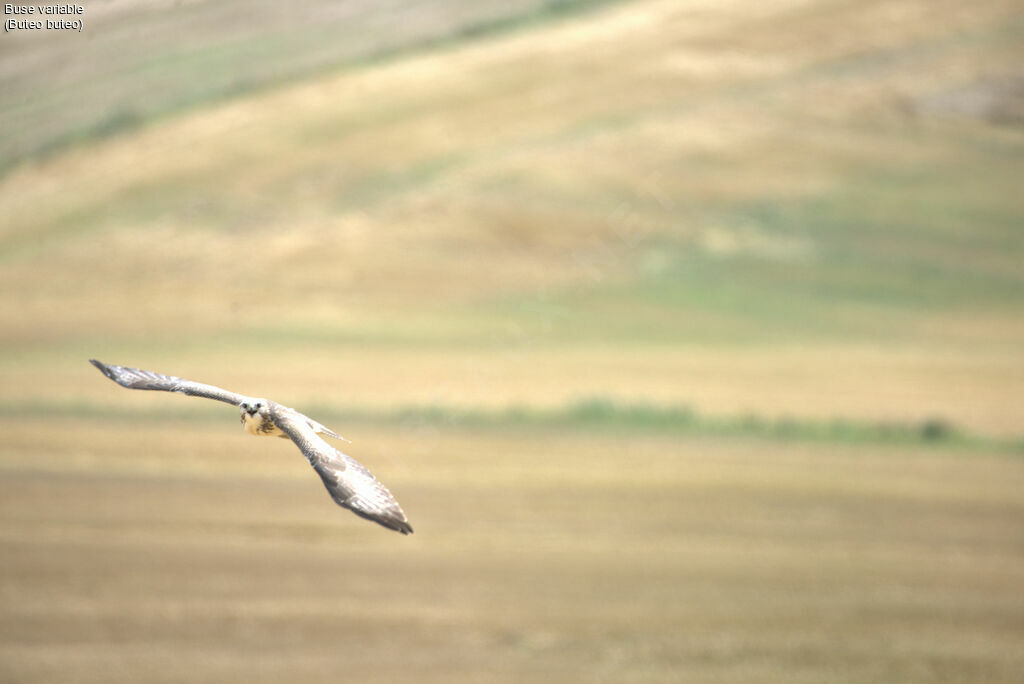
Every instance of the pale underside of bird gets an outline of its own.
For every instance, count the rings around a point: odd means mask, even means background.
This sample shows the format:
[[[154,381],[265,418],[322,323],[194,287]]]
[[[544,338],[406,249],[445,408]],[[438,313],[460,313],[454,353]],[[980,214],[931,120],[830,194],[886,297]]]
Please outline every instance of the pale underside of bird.
[[[238,407],[242,424],[247,433],[259,436],[277,436],[290,439],[296,444],[320,477],[335,502],[362,517],[403,534],[411,534],[413,530],[399,504],[387,488],[382,484],[359,462],[330,445],[320,434],[342,439],[339,435],[319,423],[292,409],[267,399],[250,397],[209,385],[148,371],[108,364],[95,360],[89,360],[106,376],[123,387],[134,389],[167,391],[218,400]]]

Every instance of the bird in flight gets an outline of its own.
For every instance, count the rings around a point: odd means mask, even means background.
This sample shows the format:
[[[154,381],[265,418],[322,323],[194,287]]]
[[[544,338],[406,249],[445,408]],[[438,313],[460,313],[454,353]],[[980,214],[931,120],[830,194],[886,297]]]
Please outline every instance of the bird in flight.
[[[320,434],[342,439],[338,434],[295,410],[266,399],[249,397],[209,385],[148,371],[108,364],[92,359],[91,363],[110,379],[122,386],[131,389],[168,391],[217,400],[237,406],[245,431],[252,435],[290,438],[299,448],[320,477],[335,502],[362,517],[403,534],[411,534],[413,530],[399,504],[387,488],[376,479],[368,469],[321,438]]]

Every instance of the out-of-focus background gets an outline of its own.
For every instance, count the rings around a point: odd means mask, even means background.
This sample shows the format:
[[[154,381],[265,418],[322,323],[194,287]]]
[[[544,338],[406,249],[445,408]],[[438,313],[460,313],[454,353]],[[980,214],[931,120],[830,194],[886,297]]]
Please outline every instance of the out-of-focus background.
[[[376,1],[268,3],[86,2],[83,32],[13,32],[0,37],[0,680],[15,682],[417,681],[422,682],[1013,682],[1024,672],[1024,70],[1024,12],[1015,1],[880,0]],[[352,439],[344,448],[371,468],[400,499],[417,533],[404,538],[337,509],[294,446],[244,436],[233,409],[216,403],[117,388],[86,362],[91,357],[199,380],[293,405]]]

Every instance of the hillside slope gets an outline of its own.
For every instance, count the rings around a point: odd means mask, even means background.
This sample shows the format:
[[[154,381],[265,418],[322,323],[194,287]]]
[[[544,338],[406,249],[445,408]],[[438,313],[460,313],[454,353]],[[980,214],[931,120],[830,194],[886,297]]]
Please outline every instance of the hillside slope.
[[[937,417],[990,434],[1024,433],[1014,401],[1024,390],[1024,242],[1016,187],[1024,169],[1019,111],[1022,15],[1015,2],[991,2],[970,9],[954,2],[682,2],[653,0],[619,5],[467,45],[447,46],[346,70],[189,113],[15,169],[0,181],[0,325],[6,400],[31,377],[58,383],[64,397],[92,397],[90,378],[66,379],[89,355],[184,374],[220,372],[220,378],[322,397],[340,377],[352,402],[384,408],[407,403],[458,405],[558,405],[589,395],[692,406],[712,413],[908,421]]]

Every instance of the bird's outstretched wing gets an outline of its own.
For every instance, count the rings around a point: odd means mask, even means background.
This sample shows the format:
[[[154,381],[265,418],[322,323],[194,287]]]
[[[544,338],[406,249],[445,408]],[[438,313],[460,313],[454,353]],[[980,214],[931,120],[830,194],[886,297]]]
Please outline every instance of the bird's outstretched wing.
[[[172,376],[165,375],[149,371],[103,363],[94,359],[89,361],[109,378],[124,387],[131,389],[154,390],[182,393],[187,395],[213,399],[238,406],[245,401],[252,401],[252,398],[211,385],[195,382]],[[346,441],[346,439],[320,423],[306,417],[313,429],[317,432]]]
[[[403,534],[411,534],[413,530],[400,506],[389,490],[374,477],[371,472],[356,460],[334,448],[319,436],[304,415],[271,401],[271,416],[277,426],[291,438],[299,448],[319,475],[335,502],[362,517]]]
[[[90,362],[110,379],[122,386],[131,389],[156,390],[174,392],[217,400],[237,406],[246,400],[245,396],[214,386],[195,382],[176,377],[138,369],[103,363],[91,358]]]

